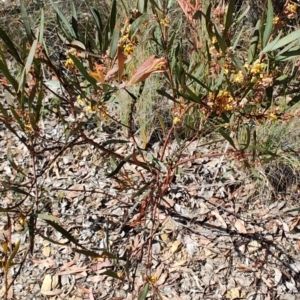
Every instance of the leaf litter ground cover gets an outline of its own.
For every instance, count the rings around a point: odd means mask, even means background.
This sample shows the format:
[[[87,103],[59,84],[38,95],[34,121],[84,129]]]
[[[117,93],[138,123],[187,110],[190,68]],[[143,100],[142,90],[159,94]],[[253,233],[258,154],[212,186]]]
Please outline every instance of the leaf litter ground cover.
[[[37,233],[34,242],[34,252],[25,262],[10,292],[12,299],[24,299],[29,297],[55,299],[136,299],[147,281],[151,284],[152,297],[156,298],[159,293],[163,299],[297,299],[299,289],[300,259],[299,255],[300,237],[297,227],[300,220],[298,211],[289,211],[299,203],[297,191],[291,196],[274,196],[273,200],[257,191],[253,179],[228,157],[213,156],[221,150],[223,145],[200,147],[204,157],[184,166],[171,185],[167,194],[156,211],[155,218],[160,226],[155,231],[150,253],[147,252],[147,242],[152,225],[150,216],[146,214],[142,220],[138,220],[138,198],[133,197],[134,190],[121,191],[117,182],[106,176],[110,168],[110,163],[105,156],[92,147],[76,145],[57,159],[52,159],[58,150],[49,151],[40,158],[39,165],[51,163],[46,174],[40,179],[44,193],[43,201],[48,217],[53,216],[53,222],[58,222],[76,240],[72,242],[41,219],[37,224]],[[3,181],[17,177],[17,173],[6,159],[9,148],[15,161],[24,171],[29,163],[27,150],[3,127],[1,133],[1,174]],[[12,244],[21,239],[20,254],[29,236],[27,226],[17,219],[11,219]],[[44,130],[50,140],[59,140],[63,130],[48,114],[44,119]],[[127,163],[124,167],[126,174],[137,178],[136,185],[140,179],[137,172],[144,172]],[[188,147],[183,156],[189,158],[204,141],[196,140]],[[106,140],[108,135],[97,127],[88,133],[100,140]],[[144,278],[147,265],[147,254],[152,256],[152,279]],[[11,206],[15,200],[7,193],[1,200],[1,207]],[[1,214],[1,236],[7,235],[7,216]],[[173,142],[168,151],[176,151],[177,144]],[[108,249],[115,257],[103,254],[103,249]],[[16,271],[14,267],[10,269],[10,276],[14,276]],[[119,153],[129,151],[120,145]],[[122,133],[114,132],[116,136],[121,137]]]

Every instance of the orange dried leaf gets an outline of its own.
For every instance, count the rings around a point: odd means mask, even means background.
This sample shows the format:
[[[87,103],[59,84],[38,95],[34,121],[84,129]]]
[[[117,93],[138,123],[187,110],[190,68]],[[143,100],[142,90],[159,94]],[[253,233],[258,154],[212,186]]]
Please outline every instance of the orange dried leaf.
[[[125,58],[126,58],[122,51],[120,47],[118,47],[117,55],[118,63],[118,76],[119,82],[121,82],[123,73],[124,71],[125,62]]]
[[[165,72],[167,63],[165,59],[163,58],[157,58],[156,59],[154,55],[150,57],[140,66],[139,66],[137,70],[130,80],[127,82],[126,87],[130,86],[145,80],[146,79],[153,73]]]
[[[91,71],[90,70],[89,75],[92,77],[98,82],[104,83],[103,82],[105,81],[105,77],[103,71],[104,68],[103,65],[96,64],[95,69],[95,71]]]

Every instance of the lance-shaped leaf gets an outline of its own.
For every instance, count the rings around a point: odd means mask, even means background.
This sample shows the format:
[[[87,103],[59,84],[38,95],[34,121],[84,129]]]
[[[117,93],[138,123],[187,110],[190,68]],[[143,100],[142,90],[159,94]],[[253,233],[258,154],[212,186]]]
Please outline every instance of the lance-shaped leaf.
[[[145,80],[146,79],[153,73],[165,72],[166,71],[167,63],[165,59],[163,58],[157,58],[153,55],[154,56],[149,57],[136,71],[135,73],[125,86],[127,87],[135,84]]]

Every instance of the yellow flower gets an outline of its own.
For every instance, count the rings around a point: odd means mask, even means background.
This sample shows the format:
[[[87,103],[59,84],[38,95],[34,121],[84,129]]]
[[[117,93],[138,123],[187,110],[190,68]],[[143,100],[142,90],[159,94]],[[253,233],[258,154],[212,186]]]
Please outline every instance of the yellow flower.
[[[273,122],[277,120],[277,116],[275,114],[271,113],[270,112],[269,119],[272,123]]]
[[[176,125],[180,124],[181,123],[181,119],[179,117],[175,117],[173,120],[173,124]]]
[[[279,22],[280,18],[277,16],[276,15],[273,19],[273,24],[277,24]]]
[[[132,55],[134,48],[133,44],[131,43],[129,43],[125,45],[124,48],[124,54],[128,55]]]
[[[244,66],[245,69],[248,70],[249,70],[250,66],[249,63],[245,63]]]
[[[157,276],[151,276],[149,279],[150,283],[154,284],[158,279]]]
[[[264,69],[266,65],[263,63],[258,62],[260,61],[256,61],[252,67],[250,72],[252,73],[250,74],[257,74],[261,73]]]
[[[73,60],[70,58],[68,58],[65,63],[66,64],[64,64],[66,68],[74,68],[75,65]]]
[[[93,113],[97,110],[97,106],[96,105],[92,106],[93,105],[88,105],[86,106],[85,106],[83,110],[84,110],[85,113],[90,114],[88,113]]]
[[[238,83],[242,83],[244,80],[244,75],[242,71],[240,70],[238,73],[233,76],[233,82]]]
[[[233,110],[233,105],[228,103],[224,105],[224,110],[229,111]]]
[[[82,106],[83,104],[84,106],[84,102],[80,95],[77,96],[77,101],[78,105]]]
[[[168,17],[165,18],[160,20],[160,24],[165,26],[168,27],[170,26],[170,21]]]
[[[30,123],[26,123],[28,124],[25,124],[24,128],[26,133],[28,133],[32,132],[33,129],[31,124]]]
[[[295,4],[291,4],[291,3],[287,5],[287,11],[291,13],[296,14],[297,10],[297,6]]]
[[[107,114],[107,109],[106,105],[102,104],[99,106],[100,113],[101,111],[101,115],[104,119],[108,119],[109,117],[108,112]]]
[[[118,278],[123,279],[125,278],[125,274],[121,272],[118,272],[117,274]]]

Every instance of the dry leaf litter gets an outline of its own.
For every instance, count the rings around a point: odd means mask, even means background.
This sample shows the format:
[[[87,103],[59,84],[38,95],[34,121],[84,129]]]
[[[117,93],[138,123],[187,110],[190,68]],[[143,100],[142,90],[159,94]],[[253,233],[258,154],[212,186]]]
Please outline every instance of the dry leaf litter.
[[[227,157],[211,155],[185,164],[170,186],[168,193],[158,207],[155,217],[159,225],[156,229],[151,247],[152,262],[151,273],[154,277],[148,297],[166,299],[247,299],[264,300],[269,299],[292,300],[299,299],[300,279],[300,256],[299,211],[289,211],[299,205],[299,195],[293,190],[293,196],[280,196],[278,192],[272,196],[264,196],[264,191],[258,191],[251,176],[242,171],[238,163]],[[38,219],[33,254],[26,260],[9,293],[10,299],[137,299],[145,284],[148,239],[152,224],[150,215],[145,215],[142,225],[128,226],[137,218],[139,210],[138,198],[133,196],[141,180],[140,172],[144,173],[144,181],[150,180],[148,174],[126,163],[123,168],[133,179],[135,186],[122,192],[118,183],[106,176],[111,170],[109,158],[91,146],[77,144],[63,152],[65,128],[57,122],[54,114],[49,113],[43,119],[40,149],[49,148],[40,154],[37,161],[37,172],[47,169],[38,179],[38,185],[42,190],[40,208],[44,207],[44,217],[51,216],[77,240],[80,245],[99,254],[99,258],[92,258],[71,250],[79,247],[42,220]],[[0,123],[0,170],[2,182],[9,181],[20,182],[20,177],[7,160],[8,150],[24,172],[32,175],[30,152]],[[12,226],[12,239],[14,244],[21,239],[21,246],[15,262],[19,263],[28,246],[29,235],[27,227],[14,219]],[[183,158],[188,158],[198,152],[204,156],[222,151],[222,145],[199,146],[205,141],[191,142],[183,154]],[[90,122],[85,130],[86,135],[98,142],[103,142],[112,137],[122,138],[118,130],[111,133]],[[11,207],[21,199],[10,193],[2,193],[1,207]],[[1,213],[0,223],[1,243],[7,232],[7,216]],[[119,153],[125,155],[132,152],[131,145],[114,145]],[[168,149],[170,155],[178,150],[178,146],[174,141]],[[21,207],[25,210],[33,204],[27,197]],[[102,256],[103,248],[120,259]],[[115,279],[108,275],[110,271],[120,274],[120,279]],[[10,278],[16,275],[18,264],[9,273]],[[1,275],[2,288],[0,292],[4,296],[3,277]],[[57,245],[43,237],[56,241]],[[266,190],[271,190],[272,186],[266,186]],[[152,150],[155,156],[155,144]]]

